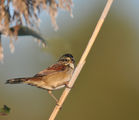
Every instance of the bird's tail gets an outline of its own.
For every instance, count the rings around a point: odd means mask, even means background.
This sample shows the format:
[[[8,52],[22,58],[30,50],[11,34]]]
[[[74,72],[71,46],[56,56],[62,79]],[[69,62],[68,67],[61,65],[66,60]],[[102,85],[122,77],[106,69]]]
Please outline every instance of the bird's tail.
[[[29,78],[18,78],[10,79],[6,81],[6,84],[17,84],[22,83],[29,80],[31,78],[27,77]]]

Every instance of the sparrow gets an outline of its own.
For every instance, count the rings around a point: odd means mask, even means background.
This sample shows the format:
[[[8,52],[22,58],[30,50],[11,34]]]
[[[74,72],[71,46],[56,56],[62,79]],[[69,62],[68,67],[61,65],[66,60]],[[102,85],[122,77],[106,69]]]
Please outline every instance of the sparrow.
[[[56,63],[45,69],[41,71],[32,77],[15,78],[7,80],[6,83],[7,84],[12,84],[27,83],[29,85],[35,86],[41,88],[46,89],[51,96],[56,100],[57,103],[58,101],[58,100],[51,91],[55,90],[65,87],[65,86],[69,88],[68,85],[69,82],[71,78],[74,71],[74,65],[75,61],[72,55],[70,54],[65,54],[63,55],[62,55]]]

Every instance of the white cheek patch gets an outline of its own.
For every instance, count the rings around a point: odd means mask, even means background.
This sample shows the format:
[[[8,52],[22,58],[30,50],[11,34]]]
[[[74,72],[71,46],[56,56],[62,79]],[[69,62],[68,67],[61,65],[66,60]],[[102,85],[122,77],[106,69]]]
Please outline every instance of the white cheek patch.
[[[74,69],[74,65],[75,64],[71,63],[68,65],[73,69]]]
[[[69,57],[65,58],[69,61],[71,60]]]

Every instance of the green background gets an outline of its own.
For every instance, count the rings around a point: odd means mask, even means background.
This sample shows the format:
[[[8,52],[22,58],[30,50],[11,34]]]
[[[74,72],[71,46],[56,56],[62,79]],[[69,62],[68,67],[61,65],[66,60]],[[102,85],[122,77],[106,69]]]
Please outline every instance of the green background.
[[[139,31],[139,0],[115,0],[99,34],[87,59],[86,63],[77,80],[73,88],[65,102],[56,119],[57,120],[139,120]],[[89,40],[97,22],[105,5],[107,0],[83,0],[85,1],[74,0],[73,14],[74,18],[72,19],[69,13],[61,10],[58,12],[57,23],[59,27],[58,31],[55,32],[51,24],[50,18],[46,12],[42,12],[41,17],[41,23],[40,27],[41,33],[45,36],[48,41],[47,48],[44,49],[38,46],[38,44],[34,42],[32,37],[19,37],[15,43],[15,50],[14,54],[11,54],[9,48],[9,39],[3,37],[4,56],[5,54],[4,64],[0,64],[0,104],[1,108],[5,104],[11,108],[11,113],[7,116],[0,116],[0,120],[48,120],[49,117],[55,105],[55,101],[50,97],[47,91],[34,87],[22,84],[23,85],[4,85],[5,81],[10,78],[32,76],[55,62],[58,58],[60,56],[66,53],[72,53],[74,56],[77,64]],[[53,92],[58,97],[62,93],[63,89]]]

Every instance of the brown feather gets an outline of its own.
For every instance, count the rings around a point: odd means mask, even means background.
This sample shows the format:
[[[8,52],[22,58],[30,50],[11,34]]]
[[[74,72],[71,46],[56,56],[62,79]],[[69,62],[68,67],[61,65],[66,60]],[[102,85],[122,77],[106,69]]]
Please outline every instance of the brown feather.
[[[57,63],[41,71],[32,77],[26,78],[17,78],[8,80],[7,83],[13,84],[20,83],[26,83],[30,85],[36,86],[42,88],[44,88],[48,90],[54,90],[64,87],[70,79],[74,70],[74,65],[73,56],[72,56],[68,54],[63,55],[65,56],[60,57],[60,58]]]
[[[57,71],[57,72],[60,71],[64,70],[66,67],[65,65],[61,64],[55,64],[51,66],[39,72],[39,73],[34,76],[35,77],[37,77],[47,75]]]
[[[53,65],[53,67],[49,69],[46,69],[37,74],[33,77],[30,79],[24,82],[27,83],[30,85],[35,85],[35,86],[51,90],[54,90],[58,88],[56,87],[60,88],[60,86],[63,86],[64,87],[67,82],[68,81],[69,81],[71,76],[73,72],[73,71],[74,70],[69,67],[64,67],[62,64],[63,69],[64,68],[63,70],[59,69],[59,71],[54,69],[51,69],[55,67],[59,68],[61,66],[57,64]]]

